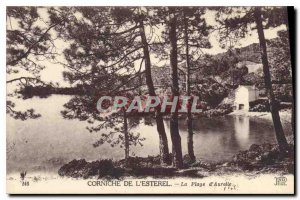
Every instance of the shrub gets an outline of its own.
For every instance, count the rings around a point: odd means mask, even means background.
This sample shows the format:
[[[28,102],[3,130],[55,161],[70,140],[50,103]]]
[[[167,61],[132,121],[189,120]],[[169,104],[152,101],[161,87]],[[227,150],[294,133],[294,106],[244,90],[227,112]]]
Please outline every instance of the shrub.
[[[250,108],[249,109],[250,112],[268,112],[270,111],[269,106],[268,100],[266,99],[260,99],[250,102],[249,103]]]
[[[249,111],[252,112],[270,112],[269,104],[267,99],[258,99],[258,100],[250,102],[249,103],[250,108]],[[277,100],[276,102],[279,107],[279,109],[291,109],[292,107],[292,103],[286,102],[280,102]]]

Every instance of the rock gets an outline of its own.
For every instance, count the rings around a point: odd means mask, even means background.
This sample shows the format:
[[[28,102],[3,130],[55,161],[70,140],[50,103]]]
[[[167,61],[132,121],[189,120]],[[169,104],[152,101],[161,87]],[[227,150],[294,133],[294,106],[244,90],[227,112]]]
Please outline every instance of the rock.
[[[114,168],[113,162],[110,160],[101,160],[99,161],[95,161],[87,164],[84,169],[83,172],[83,177],[86,178],[93,176],[99,175],[97,176],[102,177],[112,174],[111,173],[111,172]]]
[[[64,165],[59,169],[58,174],[61,176],[67,176],[76,178],[81,176],[82,175],[82,171],[86,165],[88,163],[84,160],[86,159],[76,160],[75,159],[73,160],[67,164]]]
[[[64,176],[76,178],[80,177],[87,178],[94,176],[105,177],[103,176],[112,175],[115,169],[113,163],[111,160],[100,160],[87,163],[84,159],[79,160],[75,160],[75,159],[70,162],[64,165],[59,169],[58,173],[60,176]]]
[[[266,164],[271,163],[270,154],[270,152],[266,152],[264,153],[260,156],[260,160],[258,161],[264,162]]]
[[[189,155],[187,154],[183,156],[183,163],[187,165],[190,165],[196,161],[192,161]]]
[[[255,160],[259,155],[259,153],[257,152],[249,151],[246,155],[248,159],[253,160]]]
[[[216,164],[204,162],[205,161],[196,161],[196,162],[191,164],[191,167],[199,167],[207,170],[212,171],[216,170]]]
[[[291,167],[287,167],[287,163],[294,163],[293,159],[294,158],[290,156],[280,152],[278,148],[278,145],[266,143],[265,143],[261,145],[254,144],[250,146],[249,150],[245,151],[241,151],[233,157],[233,161],[232,162],[233,166],[237,166],[239,167],[244,171],[250,171],[257,170],[261,171],[261,170],[274,172],[279,171],[283,172],[281,171],[288,172],[293,171]]]
[[[269,143],[265,143],[260,146],[262,146],[262,150],[265,151],[270,151],[274,148],[275,148],[277,147]]]
[[[195,178],[202,178],[204,177],[202,173],[198,172],[200,171],[196,169],[184,169],[186,170],[181,170],[176,172],[176,176],[190,177]]]
[[[249,149],[249,151],[258,152],[260,152],[262,150],[260,146],[256,144],[252,144]]]

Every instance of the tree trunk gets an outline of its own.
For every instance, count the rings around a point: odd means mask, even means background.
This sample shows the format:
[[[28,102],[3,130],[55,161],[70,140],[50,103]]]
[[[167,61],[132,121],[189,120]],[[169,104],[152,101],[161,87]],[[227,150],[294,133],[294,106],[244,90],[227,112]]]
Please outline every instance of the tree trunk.
[[[260,45],[262,62],[263,66],[264,80],[267,93],[271,112],[275,131],[276,137],[279,147],[282,152],[287,150],[288,148],[288,144],[284,134],[283,128],[280,119],[278,104],[276,102],[272,87],[271,78],[268,60],[266,42],[263,29],[260,7],[256,7],[255,10],[255,17]]]
[[[295,109],[294,96],[295,98],[294,89],[295,91],[294,84],[294,80],[295,64],[294,59],[291,54],[291,53],[293,49],[293,45],[290,39],[291,38],[293,38],[293,32],[290,32],[289,24],[294,24],[294,18],[293,18],[295,14],[293,8],[288,8],[287,6],[287,12],[286,16],[288,17],[288,21],[286,25],[288,35],[289,47],[289,53],[291,62],[291,66],[292,76],[291,74],[292,80],[292,108],[291,119],[291,123],[293,131],[293,135],[294,134],[295,126]]]
[[[125,145],[124,151],[125,149],[125,160],[127,161],[129,157],[129,140],[128,125],[126,112],[124,109],[123,113],[124,127],[124,133],[125,143],[124,147]]]
[[[178,65],[177,56],[177,49],[176,22],[176,17],[171,10],[174,8],[170,8],[171,13],[170,15],[169,30],[169,38],[171,47],[170,52],[170,65],[172,73],[172,92],[173,96],[177,96],[179,97],[178,74],[178,68],[177,63]],[[181,138],[179,133],[178,122],[178,111],[171,113],[170,126],[170,131],[172,143],[173,165],[177,168],[182,168],[183,166],[182,151],[181,142]]]
[[[140,26],[140,33],[143,46],[144,57],[145,61],[145,70],[146,82],[148,89],[148,91],[150,96],[156,96],[151,73],[151,63],[148,45],[145,33],[143,21],[141,19]],[[163,119],[161,114],[160,111],[156,111],[156,118],[157,129],[159,136],[159,143],[160,155],[161,163],[164,164],[169,164],[170,162],[169,153],[168,142],[165,130]]]
[[[188,21],[185,15],[184,16],[184,35],[185,45],[186,53],[185,51],[186,57],[186,90],[187,96],[190,96],[190,68],[189,53],[188,34]],[[195,162],[196,159],[194,154],[193,139],[193,126],[191,109],[188,109],[187,112],[187,120],[188,134],[187,138],[188,154],[192,162]],[[189,98],[189,103],[191,103],[190,100]]]
[[[139,73],[138,80],[139,78],[139,85],[142,86],[143,84],[142,77],[142,73]],[[142,95],[142,89],[140,86],[138,91],[140,96]]]

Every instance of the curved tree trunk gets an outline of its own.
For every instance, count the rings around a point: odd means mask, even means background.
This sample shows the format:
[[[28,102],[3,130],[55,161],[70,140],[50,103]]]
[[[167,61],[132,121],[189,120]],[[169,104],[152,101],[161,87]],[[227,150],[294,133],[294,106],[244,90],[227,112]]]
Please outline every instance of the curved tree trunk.
[[[276,102],[272,87],[271,78],[268,60],[266,42],[263,29],[261,13],[260,7],[256,7],[255,10],[255,14],[254,12],[256,22],[258,35],[260,44],[262,62],[263,66],[264,80],[267,93],[269,101],[270,109],[273,121],[276,137],[279,147],[282,152],[286,151],[288,149],[288,145],[283,129],[280,119],[278,104]]]
[[[294,100],[295,94],[294,89],[295,91],[294,84],[294,79],[295,81],[294,75],[295,69],[294,71],[295,65],[294,59],[291,54],[291,53],[293,49],[292,43],[290,39],[291,38],[293,38],[293,32],[290,32],[289,24],[293,24],[294,22],[293,18],[295,14],[293,9],[295,8],[291,7],[293,8],[288,8],[287,6],[287,12],[286,16],[288,17],[288,21],[286,25],[288,35],[290,59],[291,60],[292,76],[292,92],[293,90],[292,97],[292,108],[291,119],[291,123],[293,131],[293,134],[296,134],[294,133],[295,129],[295,104]]]
[[[143,21],[141,19],[140,26],[140,33],[143,46],[144,57],[145,61],[145,70],[146,82],[148,89],[149,95],[152,96],[156,96],[151,73],[151,63],[149,51],[145,33]],[[168,142],[165,130],[163,119],[161,114],[158,110],[156,113],[156,119],[157,129],[159,136],[159,143],[160,155],[161,163],[164,164],[169,164],[170,162],[169,153]]]
[[[178,70],[177,51],[177,41],[176,30],[177,26],[176,17],[173,13],[170,14],[169,31],[169,38],[171,47],[170,52],[170,65],[172,73],[172,92],[173,96],[177,96],[179,97],[178,74]],[[182,168],[183,166],[182,151],[181,142],[181,138],[179,133],[178,122],[178,111],[171,113],[170,126],[170,131],[172,143],[173,165],[177,168]],[[170,8],[170,12],[171,10],[173,8]]]

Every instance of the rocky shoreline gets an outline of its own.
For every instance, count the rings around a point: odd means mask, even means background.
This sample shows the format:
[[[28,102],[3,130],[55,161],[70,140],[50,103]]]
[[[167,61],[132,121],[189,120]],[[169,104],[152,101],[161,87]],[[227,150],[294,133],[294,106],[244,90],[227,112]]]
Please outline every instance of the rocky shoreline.
[[[130,157],[127,161],[123,160],[116,161],[108,160],[100,160],[89,162],[83,159],[78,160],[74,160],[64,165],[59,169],[58,173],[61,177],[84,178],[82,179],[93,178],[121,179],[125,177],[137,177],[135,178],[150,177],[159,178],[182,177],[201,178],[215,175],[238,174],[266,174],[271,173],[290,174],[294,174],[294,146],[291,144],[289,145],[290,149],[288,153],[281,153],[276,144],[265,143],[261,145],[253,144],[247,151],[241,151],[233,157],[231,161],[227,162],[211,163],[201,161],[191,162],[186,154],[184,157],[184,168],[179,170],[174,168],[171,166],[160,166],[159,156],[137,157]]]

